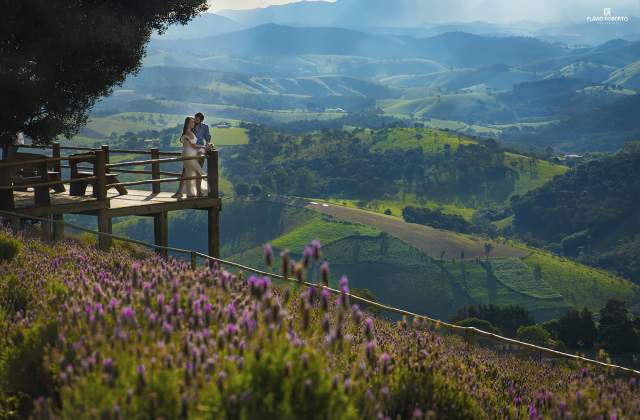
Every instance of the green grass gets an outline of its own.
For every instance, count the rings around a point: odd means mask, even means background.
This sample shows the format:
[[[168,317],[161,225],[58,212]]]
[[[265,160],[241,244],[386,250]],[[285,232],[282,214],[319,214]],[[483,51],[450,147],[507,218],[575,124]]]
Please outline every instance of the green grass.
[[[505,165],[517,171],[519,176],[515,184],[515,194],[523,194],[534,189],[539,188],[551,180],[557,175],[561,175],[567,172],[570,168],[560,165],[554,164],[550,162],[542,160],[533,161],[528,157],[507,152],[505,152]],[[533,162],[533,166],[530,164]]]
[[[474,303],[493,304],[501,306],[514,305],[521,306],[532,312],[536,319],[543,320],[559,316],[570,307],[559,294],[551,295],[554,291],[550,287],[546,287],[546,293],[543,298],[524,292],[530,291],[532,285],[525,282],[518,282],[509,278],[510,284],[504,282],[507,272],[501,266],[497,276],[494,269],[494,274],[487,271],[487,263],[481,260],[451,261],[444,260],[438,264],[447,272],[450,279],[462,285],[467,293]],[[501,262],[512,260],[519,261],[516,259],[491,259],[490,262],[499,266],[509,264]]]
[[[640,293],[639,287],[626,280],[601,270],[583,265],[567,259],[556,257],[546,253],[536,251],[521,260],[533,270],[536,266],[540,267],[543,281],[563,296],[568,303],[579,307],[586,306],[593,310],[600,309],[608,299],[620,299],[633,303],[637,303]]]
[[[236,127],[232,127],[227,129],[217,128],[214,127],[211,129],[212,141],[216,146],[229,146],[242,145],[247,144],[249,140],[247,134],[246,129]]]
[[[536,276],[531,268],[525,264],[518,258],[509,258],[505,259],[494,259],[489,262],[494,274],[499,281],[508,287],[513,289],[523,294],[540,299],[554,299],[563,297],[559,293],[552,288],[541,278]]]
[[[381,152],[391,149],[399,149],[406,150],[420,147],[425,153],[432,154],[443,152],[445,144],[451,146],[452,153],[462,144],[466,145],[477,142],[454,133],[450,133],[438,130],[419,128],[397,128],[388,131],[387,136],[379,140],[373,138],[374,144],[371,151]],[[371,139],[372,132],[369,129],[360,134],[361,138]]]
[[[321,243],[326,245],[344,238],[355,235],[366,236],[376,236],[381,232],[374,228],[347,222],[340,221],[324,216],[318,216],[276,239],[272,243],[274,247],[281,249],[289,249],[295,252],[299,252],[314,239],[318,239]]]
[[[402,212],[403,208],[409,205],[434,209],[441,209],[445,214],[458,215],[464,218],[465,220],[470,221],[476,209],[451,204],[438,202],[433,200],[422,200],[415,197],[415,194],[406,194],[404,197],[400,196],[396,199],[377,199],[365,202],[354,199],[342,199],[334,198],[323,200],[315,200],[341,205],[352,208],[358,208],[379,213],[384,213],[387,209],[391,210],[392,216],[402,218]]]
[[[101,134],[105,137],[109,137],[113,133],[120,135],[129,132],[138,132],[146,130],[159,130],[175,126],[184,122],[184,116],[178,115],[153,113],[133,112],[116,114],[106,117],[94,117],[90,119],[87,125],[88,129]]]

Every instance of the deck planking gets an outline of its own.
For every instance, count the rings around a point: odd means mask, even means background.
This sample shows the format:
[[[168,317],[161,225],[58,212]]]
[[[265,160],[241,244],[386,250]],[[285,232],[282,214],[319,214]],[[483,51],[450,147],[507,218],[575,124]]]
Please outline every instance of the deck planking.
[[[14,191],[14,199],[16,206],[16,211],[27,215],[38,216],[69,213],[86,214],[92,214],[103,209],[109,217],[118,217],[136,215],[151,215],[169,211],[192,209],[207,209],[220,207],[220,199],[208,197],[185,199],[177,199],[172,197],[172,193],[162,192],[155,194],[150,191],[129,189],[127,195],[120,195],[114,190],[109,190],[107,194],[108,201],[101,202],[91,196],[92,192],[91,187],[88,187],[86,197],[69,196],[69,185],[65,185],[66,191],[62,193],[51,192],[51,206],[35,206],[33,191],[24,192]]]

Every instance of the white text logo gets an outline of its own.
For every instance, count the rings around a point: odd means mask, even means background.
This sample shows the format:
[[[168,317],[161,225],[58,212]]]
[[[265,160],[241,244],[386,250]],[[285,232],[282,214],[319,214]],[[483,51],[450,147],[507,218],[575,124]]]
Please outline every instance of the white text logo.
[[[586,18],[587,22],[592,23],[601,23],[606,24],[621,23],[625,23],[629,21],[629,16],[617,16],[612,14],[612,8],[604,8],[602,16],[589,16]]]

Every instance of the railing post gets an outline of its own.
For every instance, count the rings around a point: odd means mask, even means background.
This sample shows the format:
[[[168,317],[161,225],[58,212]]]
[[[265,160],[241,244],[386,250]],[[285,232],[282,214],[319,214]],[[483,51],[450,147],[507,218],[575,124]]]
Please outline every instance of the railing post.
[[[160,163],[156,162],[152,164],[152,180],[160,179]],[[151,159],[156,160],[160,158],[159,152],[159,148],[152,148],[150,151]],[[159,183],[152,183],[152,190],[153,194],[159,194],[161,190],[161,187]]]
[[[106,201],[106,171],[105,152],[102,150],[97,150],[95,153],[95,157],[94,174],[97,178],[96,185],[96,196],[99,201]]]
[[[52,145],[52,157],[58,159],[61,157],[61,153],[60,146],[59,142],[53,142]],[[54,167],[55,171],[56,172],[60,173],[60,177],[62,178],[62,174],[61,161],[58,161],[54,163]]]
[[[206,155],[207,161],[207,165],[208,196],[211,198],[219,198],[218,163],[218,151],[214,149],[214,150],[207,151]]]
[[[102,144],[101,149],[105,154],[105,159],[104,157],[105,163],[106,165],[110,164],[110,156],[109,145],[103,145]]]

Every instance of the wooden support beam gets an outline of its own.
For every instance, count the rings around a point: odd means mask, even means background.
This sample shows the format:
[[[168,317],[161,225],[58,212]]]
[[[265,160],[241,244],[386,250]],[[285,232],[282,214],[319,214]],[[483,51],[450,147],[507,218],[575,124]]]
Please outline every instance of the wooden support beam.
[[[154,162],[152,165],[152,180],[156,180],[160,179],[160,163]],[[152,148],[150,151],[151,160],[156,160],[160,158],[159,153],[159,148]],[[160,193],[161,189],[160,183],[153,183],[152,186],[152,193],[156,194]]]
[[[153,215],[154,221],[154,233],[155,245],[167,247],[168,245],[168,212],[164,212]],[[157,249],[157,253],[166,258],[168,255],[168,251],[165,249]]]
[[[220,239],[219,216],[220,207],[216,207],[207,209],[208,215],[208,255],[215,258],[220,258]]]
[[[55,241],[59,241],[64,239],[64,214],[55,214],[51,217],[53,217],[53,240]]]
[[[208,197],[213,198],[219,198],[219,178],[218,155],[218,150],[211,150],[206,152],[207,166]]]
[[[98,231],[102,233],[112,233],[112,219],[105,210],[100,210],[98,213]],[[112,244],[112,238],[103,235],[99,235],[98,240],[98,247],[100,250],[107,251],[109,250]]]
[[[41,221],[41,238],[42,242],[48,243],[52,241],[53,233],[52,234],[52,229],[51,216],[47,216],[44,218],[50,221]]]

